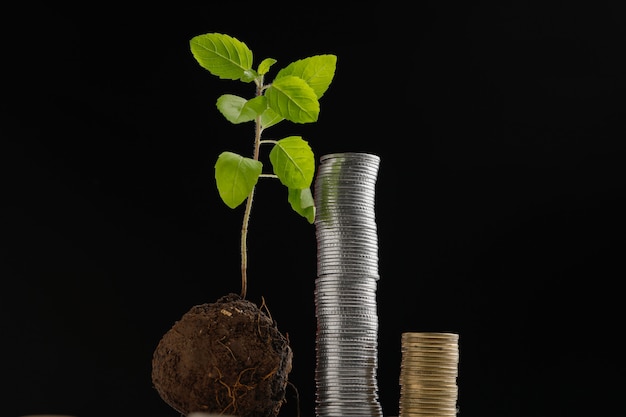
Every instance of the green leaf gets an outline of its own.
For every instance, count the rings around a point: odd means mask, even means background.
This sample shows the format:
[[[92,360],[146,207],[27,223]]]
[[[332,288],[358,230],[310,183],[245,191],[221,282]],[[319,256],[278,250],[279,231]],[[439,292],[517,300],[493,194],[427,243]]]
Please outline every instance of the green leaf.
[[[336,68],[337,56],[330,54],[318,55],[303,59],[293,62],[283,69],[276,75],[275,80],[288,75],[296,76],[304,80],[315,92],[318,99],[322,97],[329,87],[334,77]]]
[[[277,62],[277,60],[272,58],[265,58],[259,65],[258,70],[258,74],[261,75],[265,75],[269,70],[271,66]]]
[[[306,218],[309,223],[314,223],[315,217],[315,208],[313,196],[310,188],[298,189],[288,188],[288,200],[293,210],[302,216]]]
[[[220,154],[215,165],[215,178],[220,196],[228,207],[234,208],[240,205],[250,194],[254,188],[262,171],[263,164],[260,161],[249,158],[245,158],[237,154],[230,152],[224,152]]]
[[[246,106],[255,112],[257,116],[259,116],[264,113],[267,108],[267,98],[264,96],[256,96],[255,98],[251,98],[246,104]]]
[[[258,96],[252,99],[248,100],[238,96],[226,94],[219,97],[217,101],[217,107],[227,120],[234,124],[237,124],[254,120],[258,116],[262,114],[267,108],[266,98],[263,96]]]
[[[250,121],[255,119],[257,115],[254,109],[247,106],[248,100],[241,97],[229,94],[226,94],[219,97],[216,104],[218,109],[227,120],[234,124],[237,124]]]
[[[191,52],[200,65],[211,73],[223,79],[238,80],[249,82],[255,78],[256,72],[252,70],[253,58],[252,51],[242,42],[228,35],[217,33],[210,33],[193,37],[190,41]]]
[[[299,136],[291,136],[278,141],[269,154],[270,161],[273,167],[273,170],[283,185],[289,188],[300,189],[308,188],[311,184],[313,180],[315,168],[315,162],[314,155],[308,143]]]
[[[246,106],[248,108],[252,110],[256,113],[256,116],[262,115],[267,109],[267,101],[265,96],[261,95],[262,96],[257,96],[247,101]]]
[[[317,121],[320,109],[319,101],[315,92],[303,79],[295,76],[285,76],[274,81],[265,92],[268,102],[269,107],[282,117],[295,123],[308,123]]]
[[[285,119],[270,108],[268,106],[261,116],[261,125],[263,129],[265,129],[278,123]],[[263,95],[258,97],[264,97]]]

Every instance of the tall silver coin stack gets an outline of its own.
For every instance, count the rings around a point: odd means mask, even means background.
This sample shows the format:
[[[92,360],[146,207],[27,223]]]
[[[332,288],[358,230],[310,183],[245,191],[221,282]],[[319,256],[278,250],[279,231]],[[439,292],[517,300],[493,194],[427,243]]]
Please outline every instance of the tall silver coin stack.
[[[400,417],[453,417],[458,413],[457,396],[458,392],[457,381],[459,354],[458,349],[458,334],[453,333],[411,332],[402,333],[402,358],[400,374],[400,394],[399,413]]]
[[[377,282],[379,278],[377,230],[374,211],[375,201],[375,188],[380,160],[378,156],[365,153],[336,153],[322,156],[314,186],[316,206],[317,272],[315,291],[315,300],[317,323],[316,346],[316,417],[382,417],[382,409],[379,402],[377,382],[378,322],[376,296]]]

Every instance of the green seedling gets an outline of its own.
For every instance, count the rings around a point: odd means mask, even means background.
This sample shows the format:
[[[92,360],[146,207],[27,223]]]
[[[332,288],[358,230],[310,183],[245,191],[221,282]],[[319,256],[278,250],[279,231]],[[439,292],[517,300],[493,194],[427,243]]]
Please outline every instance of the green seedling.
[[[254,122],[254,144],[252,156],[246,157],[230,151],[221,152],[215,164],[215,180],[220,197],[228,207],[235,208],[246,202],[241,233],[241,265],[242,283],[241,296],[245,299],[247,288],[247,233],[255,187],[260,177],[277,178],[287,189],[287,198],[293,210],[312,224],[315,218],[315,206],[311,188],[315,171],[315,156],[307,141],[300,136],[291,136],[278,140],[263,139],[263,131],[285,120],[299,124],[317,122],[320,111],[319,100],[330,86],[335,73],[337,57],[331,54],[317,55],[295,61],[278,71],[271,83],[266,83],[265,78],[276,59],[266,58],[253,70],[253,54],[246,44],[226,34],[210,33],[193,37],[190,42],[191,52],[201,66],[220,79],[235,80],[256,85],[254,97],[248,99],[232,94],[221,95],[216,102],[217,109],[229,122],[236,124]],[[272,146],[268,156],[273,170],[265,174],[263,162],[259,160],[260,148],[264,145]]]

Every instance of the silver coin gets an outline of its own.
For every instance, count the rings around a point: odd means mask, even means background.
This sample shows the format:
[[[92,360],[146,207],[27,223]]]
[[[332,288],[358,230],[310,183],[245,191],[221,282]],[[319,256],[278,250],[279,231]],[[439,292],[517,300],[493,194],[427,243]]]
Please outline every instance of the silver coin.
[[[316,343],[315,348],[319,356],[327,349],[342,347],[343,348],[347,348],[352,346],[356,348],[359,347],[372,347],[377,348],[378,339],[376,337],[358,336],[343,336],[341,341],[337,340],[338,336],[331,334],[316,333],[318,340]],[[375,354],[372,351],[370,355]]]
[[[377,312],[375,308],[361,307],[363,306],[352,307],[346,306],[340,305],[342,306],[335,306],[326,308],[321,312],[325,318],[331,319],[336,317],[341,318],[348,318],[362,320],[377,320]]]
[[[374,154],[357,152],[341,152],[337,153],[327,154],[320,157],[320,164],[328,163],[328,161],[338,160],[345,161],[362,161],[372,163],[379,163],[380,157]]]
[[[378,155],[357,153],[336,153],[322,156],[314,185],[317,214],[315,220],[318,255],[315,289],[315,304],[317,320],[316,347],[316,417],[382,417],[382,408],[378,402],[376,379],[378,326],[376,294],[377,282],[380,278],[378,271],[378,252],[376,214],[375,210],[377,177],[380,161]]]
[[[366,252],[378,253],[378,238],[375,231],[371,233],[360,227],[353,228],[351,226],[340,229],[329,229],[322,230],[318,229],[316,233],[316,245],[319,250],[323,251],[343,248],[348,247],[359,248]]]
[[[315,304],[318,308],[318,314],[327,316],[330,309],[340,306],[347,308],[365,308],[372,309],[376,308],[376,300],[375,296],[367,297],[364,291],[355,292],[351,293],[346,290],[341,291],[325,290],[318,289],[320,290],[316,290]]]
[[[321,196],[317,196],[318,201],[315,208],[325,217],[318,217],[316,220],[327,218],[331,215],[335,217],[345,213],[349,214],[357,210],[364,212],[371,216],[376,216],[376,201],[375,197],[372,193],[362,192],[357,192],[344,188],[337,188],[334,192],[324,192]],[[361,218],[358,216],[354,216],[355,220]]]
[[[376,183],[375,179],[370,180],[363,178],[356,178],[347,181],[330,178],[326,183],[322,182],[317,184],[313,189],[316,205],[321,208],[333,205],[345,205],[348,203],[360,205],[367,203],[366,205],[369,209],[374,210],[376,206],[377,199],[376,190]]]
[[[316,209],[322,214],[338,214],[342,210],[358,209],[376,215],[376,196],[374,190],[359,190],[344,186],[338,187],[332,190],[322,190],[315,193],[316,203]]]
[[[380,157],[377,155],[369,153],[355,152],[340,152],[336,153],[326,154],[320,157],[320,162],[324,162],[328,160],[337,159],[359,160],[376,162],[380,161]]]
[[[366,410],[372,407],[367,405],[370,402],[376,401],[378,397],[370,388],[347,390],[339,390],[332,389],[326,390],[318,388],[320,395],[323,394],[323,400],[318,401],[319,406],[333,406],[338,407],[342,404],[346,405],[353,402],[357,404],[362,410]]]
[[[322,239],[319,239],[317,246],[318,253],[317,254],[317,260],[327,256],[337,255],[341,255],[343,251],[353,251],[360,252],[365,255],[374,257],[378,257],[378,243],[369,239],[360,239],[354,238],[341,240],[333,238],[326,238]]]
[[[343,260],[332,259],[330,260],[320,260],[317,264],[317,271],[319,275],[323,275],[332,273],[353,274],[359,274],[357,275],[365,274],[373,276],[379,276],[378,262],[368,262],[356,259],[347,259]]]
[[[377,287],[377,276],[375,275],[347,274],[319,274],[314,282],[314,295],[321,294],[325,291],[334,293],[338,291],[345,290],[352,293],[370,298],[374,298]]]
[[[331,168],[351,166],[352,167],[360,165],[368,167],[368,171],[372,171],[379,168],[380,162],[380,156],[370,154],[348,153],[341,153],[337,154],[329,154],[321,157],[319,163],[319,170],[326,170]]]
[[[347,296],[341,297],[342,292],[338,292],[339,297],[334,297],[327,293],[325,293],[316,297],[314,302],[317,307],[317,314],[327,316],[326,312],[328,308],[332,308],[340,305],[344,307],[355,308],[361,307],[366,308],[376,308],[376,300],[372,297],[371,301],[369,301],[364,297],[357,298],[353,296],[351,297]]]
[[[327,328],[334,326],[348,326],[348,325],[361,328],[373,328],[377,326],[378,322],[378,316],[376,312],[360,313],[357,314],[353,313],[334,313],[331,311],[325,312],[319,316],[318,322],[320,327],[323,326]],[[434,363],[440,363],[440,361]]]
[[[327,352],[323,349],[317,349],[317,354],[316,361],[319,368],[324,365],[333,364],[343,364],[347,365],[349,364],[353,367],[361,368],[376,365],[378,360],[376,352],[365,352],[355,353],[345,357],[341,355]],[[342,366],[340,369],[344,369]]]
[[[361,356],[343,357],[333,357],[331,356],[322,358],[320,357],[317,363],[319,369],[323,366],[330,366],[334,368],[340,367],[340,369],[353,368],[361,368],[367,365],[371,365],[376,362],[367,359],[374,359],[371,357],[360,355]]]
[[[331,274],[337,274],[362,276],[364,275],[369,276],[373,279],[379,277],[378,262],[376,261],[368,262],[364,260],[347,258],[349,259],[341,259],[319,260],[317,264],[317,271],[319,276]],[[351,283],[346,283],[349,285],[351,284],[358,285],[358,281]],[[366,282],[362,282],[363,285],[370,285]]]
[[[347,401],[359,397],[373,399],[377,397],[377,386],[371,382],[359,384],[350,384],[338,379],[336,380],[330,381],[326,384],[317,384],[317,390],[318,402],[321,404],[331,405],[340,401]],[[347,387],[352,387],[357,388],[351,390],[344,388]],[[319,395],[323,392],[329,395]],[[363,403],[364,407],[367,404]],[[368,379],[373,380],[373,378]]]
[[[356,337],[352,337],[349,341],[345,337],[341,340],[338,340],[338,336],[331,334],[317,334],[318,340],[315,345],[315,349],[319,357],[325,354],[334,355],[338,351],[351,349],[354,350],[360,350],[360,354],[377,356],[377,352],[378,342],[377,338]]]
[[[382,410],[373,409],[372,407],[366,408],[366,406],[359,406],[358,403],[362,403],[365,401],[355,401],[351,404],[343,404],[345,405],[338,404],[331,408],[329,405],[321,404],[315,408],[317,417],[352,417],[350,416],[359,417],[382,417]]]
[[[346,227],[352,226],[375,231],[377,228],[377,217],[375,213],[362,210],[355,209],[351,207],[334,207],[325,211],[319,210],[316,213],[316,217],[314,223],[317,233],[326,229]]]
[[[370,385],[375,386],[377,375],[375,372],[366,372],[362,369],[356,368],[352,368],[352,370],[345,368],[338,371],[331,369],[323,369],[318,366],[315,371],[316,386],[334,386],[342,383],[342,378],[363,378],[370,381]]]
[[[377,281],[375,276],[365,275],[360,274],[356,275],[352,274],[324,274],[318,275],[315,279],[315,285],[336,285],[338,284],[346,286],[350,286],[355,284],[359,284],[364,285],[368,287],[375,287]]]
[[[335,324],[329,324],[319,323],[315,334],[320,337],[338,337],[340,336],[346,339],[349,338],[353,340],[359,337],[373,337],[378,331],[378,327],[377,323],[362,324],[353,322],[335,322]],[[347,330],[352,330],[354,333],[346,333]],[[359,330],[363,330],[358,335]]]
[[[352,246],[346,244],[332,248],[325,248],[320,246],[316,257],[317,261],[317,264],[329,264],[327,263],[346,261],[378,265],[380,259],[379,258],[378,252],[372,249],[364,249],[364,246],[358,247],[353,242]]]
[[[364,340],[364,337],[356,338],[356,337],[349,341],[345,340],[341,342],[327,341],[321,341],[315,344],[316,353],[320,360],[334,357],[341,356],[340,352],[352,352],[361,356],[370,357],[377,357],[377,350],[378,346],[377,339]],[[320,338],[325,337],[332,338],[334,335],[326,335],[320,334]]]
[[[370,398],[365,400],[362,398],[342,398],[341,401],[338,400],[326,402],[320,401],[316,407],[318,416],[322,411],[329,414],[324,415],[333,417],[350,416],[373,417],[382,415],[382,410],[378,410],[379,405],[375,405],[373,404],[368,406],[368,402],[377,402],[376,398]]]
[[[347,297],[342,300],[326,296],[316,297],[315,303],[316,307],[316,314],[320,317],[328,318],[329,317],[333,317],[332,309],[340,305],[347,308],[365,308],[373,310],[376,308],[376,300],[369,301],[365,301],[362,299],[351,299]]]
[[[316,330],[316,334],[318,335],[318,340],[322,342],[332,337],[341,338],[341,343],[352,342],[371,342],[377,340],[377,329],[373,327],[368,329],[349,328],[345,327],[340,327],[333,329],[327,329],[321,328]]]
[[[377,307],[375,299],[371,301],[363,301],[363,298],[357,299],[348,295],[344,296],[344,301],[340,302],[337,299],[322,295],[316,299],[316,314],[321,317],[325,318],[340,317],[344,316],[349,317],[357,314],[356,311],[366,311],[362,314],[367,314],[373,316],[377,316]],[[340,306],[343,310],[341,311],[336,311]],[[347,309],[353,310],[351,312],[347,310]]]
[[[325,200],[317,206],[318,213],[315,222],[316,227],[322,227],[326,225],[331,225],[342,220],[348,223],[367,224],[372,227],[376,220],[376,212],[374,208],[373,202],[362,196],[359,196],[349,200],[344,200],[335,203],[331,196],[324,196]]]
[[[378,178],[379,170],[377,166],[366,164],[356,164],[344,164],[342,167],[325,165],[321,164],[316,175],[317,182],[326,178],[336,179],[339,181],[345,180],[346,178],[357,177]]]
[[[328,331],[345,328],[366,329],[370,331],[377,330],[378,324],[378,318],[376,314],[362,315],[337,315],[339,314],[332,315],[328,314],[318,320],[318,329]]]
[[[325,262],[325,263],[346,261],[367,263],[368,264],[378,264],[379,260],[377,252],[372,250],[365,250],[361,247],[350,247],[349,242],[340,247],[334,248],[330,250],[323,250],[318,252],[317,259]]]
[[[352,215],[346,215],[340,217],[336,216],[330,217],[326,220],[320,219],[315,226],[315,235],[318,240],[329,239],[337,239],[340,241],[350,241],[353,239],[358,239],[370,242],[377,242],[377,233],[376,220]]]
[[[314,282],[315,286],[314,291],[314,295],[331,296],[337,297],[348,296],[352,296],[374,301],[376,298],[377,274],[349,274],[341,273],[339,274],[322,274],[317,277]]]
[[[334,357],[341,354],[338,352],[356,352],[360,355],[364,355],[368,357],[377,357],[377,351],[378,347],[377,340],[364,340],[360,339],[358,340],[354,340],[350,342],[346,341],[341,342],[323,341],[316,343],[315,348],[317,357],[321,360],[327,356]]]
[[[318,239],[317,246],[318,253],[317,256],[318,259],[324,256],[334,254],[340,254],[344,250],[354,250],[362,252],[369,255],[378,256],[378,242],[370,238],[362,239],[355,237],[344,239],[337,238],[331,236]]]
[[[354,268],[366,268],[366,270],[375,270],[378,275],[379,258],[375,256],[365,256],[351,255],[347,253],[341,254],[336,254],[332,254],[323,255],[318,258],[317,264],[318,270],[323,267],[323,269],[341,267],[349,269]]]
[[[316,297],[315,301],[314,301],[317,308],[317,314],[321,316],[328,316],[326,308],[332,308],[340,305],[346,307],[353,307],[376,308],[376,300],[367,301],[364,297],[360,297],[359,299],[346,297],[332,297],[327,294]]]
[[[334,379],[324,384],[316,384],[316,394],[320,400],[320,403],[324,403],[328,404],[339,399],[348,399],[358,395],[358,396],[371,398],[376,396],[376,386],[373,386],[371,382],[351,382],[358,380],[355,378],[343,378],[345,379],[334,378]],[[368,378],[371,380],[374,378]]]
[[[315,190],[332,190],[339,186],[350,186],[356,189],[364,189],[373,192],[376,188],[378,172],[371,172],[366,169],[359,169],[355,166],[353,170],[345,170],[334,172],[320,170],[317,174],[313,188]]]
[[[315,280],[314,296],[344,297],[345,296],[361,298],[367,301],[375,301],[376,297],[377,277],[378,274],[321,274]],[[342,276],[339,278],[335,277]]]
[[[343,237],[337,235],[332,232],[322,232],[317,237],[317,249],[323,253],[328,251],[348,249],[357,249],[369,253],[377,254],[379,249],[378,241],[373,235],[369,236],[352,235]]]
[[[317,260],[316,265],[318,269],[318,275],[333,275],[331,272],[320,273],[320,270],[326,270],[330,268],[348,269],[365,268],[365,270],[372,270],[376,273],[373,275],[378,275],[379,259],[374,256],[369,257],[361,256],[352,256],[348,254],[340,255],[342,254],[335,254],[321,255]],[[370,277],[368,275],[361,272],[358,276]],[[337,272],[334,275],[346,275],[342,272]],[[346,276],[354,276],[354,274],[350,274]],[[365,281],[364,279],[360,281]]]
[[[331,248],[341,248],[347,245],[361,247],[366,250],[376,252],[378,251],[378,239],[375,231],[365,229],[361,226],[354,227],[348,226],[336,229],[330,228],[318,228],[316,235],[316,239],[317,247],[322,249]]]
[[[358,207],[374,212],[376,211],[376,205],[377,199],[375,186],[369,187],[363,184],[342,184],[333,180],[333,183],[326,186],[318,186],[314,188],[314,193],[316,208],[322,211],[329,209],[332,213],[332,209],[342,207],[347,208],[351,206]]]
[[[315,179],[314,189],[325,189],[332,190],[339,186],[350,186],[356,189],[364,189],[372,191],[375,190],[378,175],[378,171],[369,171],[367,168],[363,169],[359,169],[362,167],[354,166],[349,170],[344,170],[332,172],[320,169]]]
[[[317,259],[319,260],[325,257],[336,256],[341,256],[345,250],[347,251],[346,256],[353,256],[361,253],[361,256],[365,256],[375,258],[378,260],[378,246],[377,242],[373,242],[370,240],[359,240],[357,239],[340,241],[333,239],[323,239],[325,240],[320,240],[317,246]]]
[[[347,303],[343,302],[332,302],[316,300],[316,310],[315,312],[319,322],[320,321],[325,320],[332,317],[337,317],[333,313],[329,313],[330,310],[338,305],[355,308],[361,308],[359,307],[375,309],[376,307],[375,302],[368,303],[360,302],[352,302]]]
[[[377,229],[375,220],[370,221],[353,216],[349,217],[341,217],[343,218],[333,217],[325,223],[319,222],[316,226],[316,237],[320,239],[327,238],[325,237],[344,240],[342,239],[366,239],[370,241],[376,241],[377,235]]]
[[[319,327],[316,331],[316,335],[320,338],[342,337],[345,341],[339,342],[344,344],[349,341],[352,342],[357,342],[362,343],[367,341],[362,339],[368,337],[372,339],[370,343],[378,340],[374,337],[378,330],[376,326],[371,326],[368,328],[362,327],[342,325],[333,327],[329,326],[317,326]]]
[[[339,375],[337,376],[333,376],[331,380],[326,382],[325,386],[331,386],[335,384],[348,385],[372,385],[372,378],[370,377],[355,376],[347,375]]]
[[[329,163],[320,162],[316,176],[316,180],[319,177],[331,177],[344,178],[353,175],[364,175],[377,176],[379,172],[379,167],[377,163],[372,163],[355,161],[341,160],[336,159]]]
[[[330,210],[341,207],[347,208],[351,206],[363,208],[370,211],[375,212],[377,199],[375,186],[368,187],[366,184],[342,184],[333,180],[331,184],[314,187],[314,194],[316,207],[320,210]]]
[[[353,403],[363,411],[366,411],[373,406],[368,406],[368,403],[377,401],[378,397],[372,390],[368,388],[352,390],[343,390],[337,391],[333,389],[326,390],[318,388],[320,399],[318,406],[322,407],[327,407],[331,406],[336,407],[346,406],[349,404]],[[353,412],[357,411],[351,407]]]
[[[348,274],[350,275],[342,274],[323,274],[325,275],[320,275],[316,277],[316,281],[321,280],[335,280],[338,282],[354,280],[363,282],[367,283],[375,280],[375,276],[361,275],[363,274],[356,275]]]
[[[367,202],[361,197],[356,201],[347,201],[342,204],[332,204],[327,201],[322,205],[318,206],[314,223],[316,228],[328,227],[338,224],[352,224],[367,227],[376,228],[376,212],[373,210],[371,202]]]
[[[341,262],[336,261],[334,262],[319,261],[317,267],[317,274],[320,276],[331,274],[337,274],[361,276],[366,275],[377,281],[380,276],[379,269],[377,264],[368,264],[364,262],[351,261]],[[352,284],[357,288],[357,282]],[[364,282],[362,285],[370,285]]]
[[[363,377],[355,376],[346,376],[336,375],[324,380],[318,381],[315,385],[321,390],[338,392],[343,390],[347,398],[355,394],[351,392],[345,387],[353,387],[358,388],[358,391],[364,391],[372,395],[376,395],[377,391],[376,379],[375,375],[371,375]],[[360,382],[352,382],[354,381],[362,381]],[[362,395],[364,392],[358,393]]]
[[[368,274],[366,279],[363,279],[361,274],[344,274],[342,279],[340,280],[333,277],[329,278],[324,278],[331,274],[320,274],[315,281],[314,295],[324,295],[333,296],[336,294],[339,296],[345,295],[349,296],[352,295],[370,298],[374,301],[377,288],[377,276],[372,274]]]
[[[369,342],[377,340],[378,326],[377,321],[372,321],[366,325],[364,324],[358,325],[354,322],[349,325],[344,323],[334,326],[330,324],[319,323],[316,332],[319,342],[326,341],[324,342],[330,343],[337,342],[331,338],[340,339],[336,341],[342,343],[351,342],[349,343],[360,342]]]
[[[315,344],[315,349],[320,360],[325,359],[325,358],[321,356],[327,354],[327,350],[332,349],[339,349],[358,348],[369,349],[373,347],[374,351],[370,351],[362,350],[361,354],[376,357],[376,350],[378,346],[378,342],[377,338],[367,338],[367,336],[350,336],[352,337],[343,336],[343,341],[333,340],[333,338],[337,339],[337,336],[330,334],[322,334],[316,333],[316,334],[320,340]]]

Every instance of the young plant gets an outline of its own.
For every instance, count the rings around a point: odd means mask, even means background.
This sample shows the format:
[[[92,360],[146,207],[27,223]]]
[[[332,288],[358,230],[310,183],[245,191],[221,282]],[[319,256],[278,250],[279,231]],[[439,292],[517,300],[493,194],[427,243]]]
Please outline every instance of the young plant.
[[[228,294],[213,302],[194,306],[163,335],[154,351],[152,361],[152,384],[163,400],[182,415],[198,411],[214,414],[247,417],[277,417],[285,398],[289,374],[292,368],[292,351],[287,337],[280,332],[266,305],[259,306],[245,299],[247,284],[246,272],[247,266],[246,241],[254,191],[258,180],[263,177],[277,178],[287,189],[287,199],[293,209],[311,224],[315,218],[315,207],[311,190],[315,167],[314,155],[307,142],[299,136],[291,136],[278,140],[262,139],[264,130],[285,120],[296,123],[309,123],[317,121],[320,109],[319,100],[328,88],[334,76],[337,58],[333,55],[318,55],[292,62],[278,72],[271,83],[265,83],[265,77],[276,59],[266,58],[253,70],[253,54],[245,44],[230,36],[218,32],[192,37],[190,44],[193,55],[203,68],[221,78],[255,84],[255,95],[248,99],[226,93],[217,99],[217,107],[227,120],[235,124],[254,122],[254,144],[252,157],[245,157],[232,152],[221,152],[215,164],[215,176],[219,195],[228,207],[235,208],[246,202],[241,234],[242,295]],[[261,145],[272,146],[268,156],[272,167],[271,173],[259,159]]]
[[[266,129],[285,120],[299,124],[317,122],[320,111],[319,100],[327,90],[335,74],[337,56],[330,54],[317,55],[295,61],[278,71],[270,84],[266,82],[265,77],[276,60],[272,58],[265,58],[253,70],[253,54],[246,44],[231,36],[219,33],[209,33],[193,37],[190,42],[191,52],[198,63],[212,74],[222,79],[237,80],[246,83],[254,83],[255,89],[254,97],[248,99],[232,94],[221,95],[216,102],[217,108],[228,121],[234,124],[254,122],[254,143],[252,155],[248,157],[227,151],[221,153],[215,164],[215,178],[220,197],[228,207],[235,208],[246,202],[241,233],[241,297],[245,298],[247,290],[247,234],[255,187],[261,177],[277,178],[287,189],[287,197],[292,209],[312,224],[315,218],[315,208],[311,187],[315,171],[315,158],[310,146],[301,136],[290,136],[277,140],[263,139],[262,135]],[[272,146],[269,157],[273,173],[264,172],[263,162],[259,160],[261,145]]]

